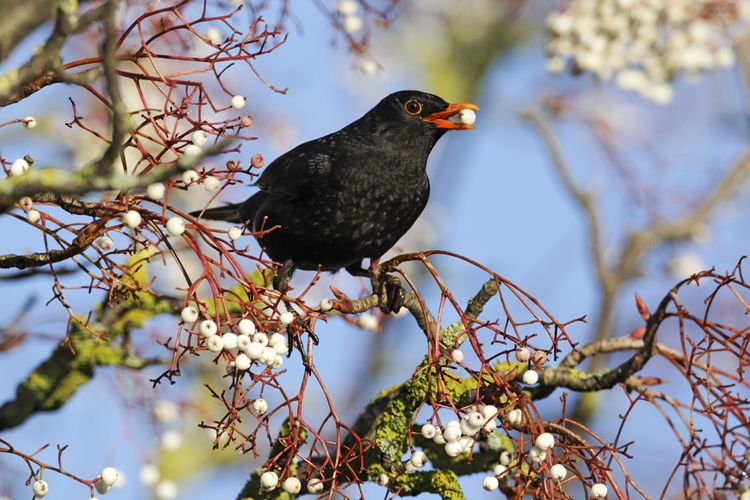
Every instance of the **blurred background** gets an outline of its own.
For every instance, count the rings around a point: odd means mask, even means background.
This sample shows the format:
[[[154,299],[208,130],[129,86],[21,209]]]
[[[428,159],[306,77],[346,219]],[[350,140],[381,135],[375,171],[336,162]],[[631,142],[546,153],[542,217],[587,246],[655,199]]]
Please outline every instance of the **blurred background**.
[[[742,2],[710,2],[734,6],[730,22],[722,17],[720,34],[706,12],[694,17],[709,27],[691,25],[692,2],[673,1],[685,11],[664,14],[651,23],[656,35],[644,28],[633,35],[633,44],[662,37],[682,25],[693,50],[705,38],[711,56],[692,53],[659,68],[659,59],[670,59],[673,41],[655,42],[627,60],[644,69],[639,76],[611,53],[581,52],[576,43],[596,46],[597,40],[584,41],[582,23],[625,23],[625,32],[635,26],[617,1],[610,11],[587,13],[587,1],[568,2],[575,15],[562,16],[561,2],[403,0],[391,9],[389,26],[361,15],[369,44],[357,54],[323,11],[337,6],[322,2],[295,2],[283,20],[275,3],[247,4],[240,14],[247,25],[260,14],[270,23],[281,21],[290,38],[277,52],[256,62],[265,79],[289,92],[280,95],[246,74],[230,73],[225,83],[247,98],[257,140],[244,145],[243,156],[261,152],[268,161],[298,144],[336,130],[362,115],[388,93],[406,88],[434,92],[450,102],[473,102],[480,106],[476,131],[449,133],[433,151],[429,166],[433,190],[427,211],[393,252],[442,249],[468,256],[525,288],[562,321],[585,315],[588,323],[573,325],[570,331],[580,343],[598,336],[625,335],[642,324],[631,299],[635,290],[652,306],[679,280],[703,269],[730,270],[750,248],[750,193],[746,174],[706,214],[691,221],[691,234],[656,242],[632,262],[633,269],[605,287],[595,264],[615,268],[630,234],[694,213],[734,167],[748,145],[747,89],[742,70],[741,29],[746,8]],[[2,436],[23,450],[34,450],[45,443],[68,444],[64,465],[88,477],[108,463],[123,471],[124,479],[106,498],[232,498],[258,462],[232,451],[211,453],[212,436],[195,425],[216,410],[202,386],[222,375],[212,364],[195,361],[174,386],[164,383],[153,389],[149,380],[162,371],[157,367],[137,372],[103,369],[61,411],[38,415]],[[365,331],[334,317],[320,334],[316,360],[342,414],[350,419],[377,391],[404,380],[426,353],[426,342],[410,317],[381,318],[378,332]],[[43,277],[11,282],[0,274],[0,325],[30,333],[27,341],[1,355],[0,402],[13,397],[17,383],[61,341],[66,316],[58,303],[45,306],[52,294],[50,281]],[[33,150],[37,164],[74,164],[92,156],[82,132],[63,125],[71,119],[66,87],[56,86],[0,111],[0,123],[33,114],[41,124],[32,132],[19,127],[0,128],[0,155],[12,159]],[[682,448],[652,407],[641,406],[626,426],[635,459],[625,464],[647,493],[658,495]],[[612,440],[628,400],[614,391],[579,408],[600,436]],[[1,217],[2,253],[35,251],[42,243],[40,235],[22,220]],[[453,260],[438,261],[441,273],[462,302],[479,289],[481,274]],[[0,456],[0,496],[27,499],[24,464],[10,456]],[[323,279],[311,294],[312,303],[327,295],[331,284],[353,295],[366,291],[367,284],[343,273]],[[144,328],[139,344],[146,353],[155,339],[168,337],[177,320],[159,317]],[[49,474],[50,498],[87,498],[87,492],[77,483]],[[575,189],[589,194],[601,234],[597,260],[592,249],[590,219],[575,196]],[[1,68],[3,72],[23,61],[49,30],[44,27],[19,46]],[[460,479],[468,498],[489,498],[477,476]],[[69,296],[70,307],[86,312],[98,298],[81,291]],[[222,194],[222,199],[236,201],[250,195],[252,188],[240,185]],[[539,406],[543,411],[558,412],[560,391]],[[178,200],[188,209],[200,208],[209,195]],[[364,486],[367,498],[385,496],[386,490],[371,484]],[[644,10],[658,10],[655,2],[632,0]],[[313,275],[300,272],[294,283],[307,283]],[[300,376],[299,366],[290,362],[290,377]],[[164,284],[177,279],[166,266]],[[656,362],[648,371],[658,377],[660,368]],[[436,296],[425,281],[424,295]]]

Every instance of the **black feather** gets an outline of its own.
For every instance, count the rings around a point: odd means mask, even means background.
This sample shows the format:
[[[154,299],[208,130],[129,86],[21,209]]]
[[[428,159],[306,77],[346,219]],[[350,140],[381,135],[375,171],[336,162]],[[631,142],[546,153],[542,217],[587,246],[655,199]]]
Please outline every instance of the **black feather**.
[[[424,116],[446,109],[448,103],[439,97],[416,91],[403,91],[389,95],[360,119],[334,133],[298,146],[273,161],[258,179],[255,185],[261,190],[243,203],[205,210],[203,217],[212,219],[245,222],[254,231],[280,226],[257,239],[271,258],[286,265],[290,276],[295,268],[330,271],[358,265],[364,258],[377,259],[393,246],[410,228],[424,209],[429,195],[429,182],[426,172],[427,159],[434,145],[446,130],[422,120]],[[403,109],[409,99],[418,99],[424,108],[418,116],[412,116]]]

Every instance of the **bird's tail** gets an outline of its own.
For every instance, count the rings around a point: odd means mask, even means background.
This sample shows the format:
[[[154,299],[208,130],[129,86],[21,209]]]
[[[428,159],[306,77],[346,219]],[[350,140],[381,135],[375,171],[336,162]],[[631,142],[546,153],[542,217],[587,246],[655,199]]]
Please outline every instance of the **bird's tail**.
[[[192,212],[189,214],[194,217],[199,217],[205,219],[238,223],[242,222],[239,212],[240,204],[231,204]]]

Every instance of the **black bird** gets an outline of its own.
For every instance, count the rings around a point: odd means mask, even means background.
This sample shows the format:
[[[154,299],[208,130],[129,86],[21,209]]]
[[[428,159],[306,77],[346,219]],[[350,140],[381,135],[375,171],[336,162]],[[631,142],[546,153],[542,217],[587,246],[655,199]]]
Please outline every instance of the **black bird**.
[[[375,262],[405,234],[425,208],[430,190],[426,169],[428,154],[447,130],[470,129],[475,127],[448,120],[464,109],[477,110],[476,105],[463,103],[449,104],[438,96],[418,91],[408,90],[394,93],[386,97],[362,117],[337,132],[297,146],[270,163],[255,184],[260,190],[243,203],[208,209],[192,214],[210,219],[245,223],[254,232],[279,226],[257,238],[269,257],[282,264],[274,281],[275,289],[284,290],[295,269],[335,272],[343,268],[356,276],[370,276],[362,264],[363,258]]]

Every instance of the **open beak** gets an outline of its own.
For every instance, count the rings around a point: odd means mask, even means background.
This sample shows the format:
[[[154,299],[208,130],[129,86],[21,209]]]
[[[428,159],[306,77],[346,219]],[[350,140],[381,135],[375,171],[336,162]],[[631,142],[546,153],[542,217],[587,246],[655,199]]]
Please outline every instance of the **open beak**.
[[[476,128],[473,125],[463,124],[451,121],[449,119],[465,109],[476,110],[480,110],[476,105],[469,103],[451,103],[444,110],[429,115],[423,118],[422,121],[433,123],[437,128],[455,130],[467,130]]]

